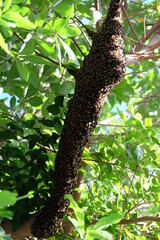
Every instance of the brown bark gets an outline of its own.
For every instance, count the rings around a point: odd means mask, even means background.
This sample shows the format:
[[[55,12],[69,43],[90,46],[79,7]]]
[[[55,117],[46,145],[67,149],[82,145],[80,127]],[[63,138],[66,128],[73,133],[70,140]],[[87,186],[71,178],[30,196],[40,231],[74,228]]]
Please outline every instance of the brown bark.
[[[107,17],[98,33],[93,34],[92,39],[92,46],[89,54],[85,59],[80,69],[73,73],[76,81],[75,93],[70,104],[59,144],[59,150],[56,157],[55,164],[55,171],[54,184],[49,201],[46,203],[45,207],[41,210],[32,227],[32,231],[33,235],[39,238],[47,238],[54,235],[59,229],[62,224],[63,217],[69,205],[69,201],[64,199],[64,194],[73,194],[76,185],[76,181],[78,170],[81,164],[81,159],[83,151],[96,126],[107,93],[109,93],[113,87],[123,79],[125,72],[125,60],[123,38],[123,33],[121,5],[122,0],[111,0],[111,1]]]

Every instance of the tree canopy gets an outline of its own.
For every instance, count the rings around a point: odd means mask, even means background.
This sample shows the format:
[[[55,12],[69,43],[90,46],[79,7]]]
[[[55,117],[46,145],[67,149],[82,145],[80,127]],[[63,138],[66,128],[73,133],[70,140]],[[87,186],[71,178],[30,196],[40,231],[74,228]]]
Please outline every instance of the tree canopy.
[[[62,130],[69,105],[74,93],[75,85],[75,80],[72,73],[81,67],[85,58],[89,54],[92,43],[91,32],[99,32],[110,2],[106,0],[99,1],[83,0],[53,0],[34,1],[26,0],[6,0],[0,2],[1,7],[0,28],[0,156],[0,221],[10,218],[13,230],[18,229],[23,222],[42,208],[49,197],[54,177],[54,163]],[[75,215],[67,214],[74,227],[74,233],[67,236],[62,230],[52,239],[113,239],[159,239],[160,220],[159,216],[160,206],[160,194],[159,190],[160,180],[159,174],[160,168],[159,132],[160,120],[159,102],[160,103],[159,62],[160,54],[159,50],[160,42],[160,4],[155,0],[142,1],[138,0],[124,1],[122,8],[123,12],[125,53],[127,66],[125,78],[108,94],[97,126],[92,137],[83,152],[81,172],[85,177],[77,187],[76,191],[82,194],[77,204],[70,195],[67,196]],[[0,239],[11,239],[7,236],[0,227]]]

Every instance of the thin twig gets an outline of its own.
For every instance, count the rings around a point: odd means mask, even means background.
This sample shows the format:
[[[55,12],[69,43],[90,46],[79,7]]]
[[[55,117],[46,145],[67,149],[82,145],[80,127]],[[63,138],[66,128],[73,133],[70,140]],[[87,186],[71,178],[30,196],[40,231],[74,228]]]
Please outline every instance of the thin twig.
[[[74,23],[79,29],[84,37],[89,46],[90,48],[91,46],[90,42],[86,34],[82,29],[77,23],[74,19],[73,17],[72,19]],[[81,21],[79,22],[82,24],[83,24]],[[84,26],[85,26],[85,25],[84,24]]]
[[[59,66],[59,65],[58,61],[52,59],[44,55],[37,50],[35,50],[35,54],[49,61],[50,62],[51,62]],[[25,43],[24,39],[18,34],[14,32],[14,35],[21,40],[21,42]],[[60,64],[65,68],[66,68],[66,65],[63,63]]]
[[[95,33],[87,28],[85,24],[83,24],[83,22],[75,15],[74,17],[85,29],[89,37],[90,35],[91,39],[92,37]]]
[[[117,224],[121,224],[119,225],[124,224],[135,224],[139,222],[144,222],[151,221],[160,222],[160,218],[159,217],[149,216],[145,216],[143,217],[142,217],[134,219],[130,219],[126,220],[127,219],[123,219]]]
[[[153,25],[151,29],[150,29],[145,33],[144,34],[141,39],[142,44],[143,43],[151,36],[154,31],[155,33],[155,31],[159,26],[160,28],[160,17]]]
[[[127,11],[128,3],[127,5],[127,0],[124,0],[124,7]]]
[[[83,158],[84,161],[89,161],[97,163],[104,165],[109,164],[111,165],[120,167],[127,170],[133,171],[136,169],[132,169],[128,167],[125,167],[120,164],[110,162],[106,162],[96,159],[87,159]],[[148,175],[158,179],[160,179],[160,177],[153,175],[155,174],[149,173]],[[137,169],[137,173],[145,174],[145,172],[138,170]]]
[[[0,128],[7,131],[11,131],[14,132],[14,130],[3,126],[0,126]]]
[[[85,55],[82,51],[78,44],[77,43],[73,37],[72,40],[75,45],[84,57],[85,57]]]
[[[128,16],[126,10],[122,4],[122,9],[124,13],[128,23],[132,31],[135,36],[136,39],[140,45],[143,45],[142,41],[140,40],[135,30],[134,29]]]
[[[100,12],[101,14],[101,5],[100,0],[95,0],[95,7],[96,11]],[[102,18],[101,18],[96,22],[96,26],[97,32],[99,32],[102,26]]]
[[[123,128],[128,127],[130,128],[131,127],[137,128],[137,126],[131,125],[126,126],[128,125],[123,125],[109,124],[104,124],[99,122],[98,125],[104,126],[108,127],[106,126],[113,127],[125,127]]]
[[[44,55],[37,50],[35,50],[36,55],[37,55],[53,63],[57,65],[59,65],[58,61],[52,59]],[[62,65],[65,69],[66,67],[67,66],[63,63],[61,63],[61,67]]]
[[[57,152],[55,150],[45,146],[37,142],[36,141],[36,145],[40,147],[42,149],[44,149],[53,153]]]

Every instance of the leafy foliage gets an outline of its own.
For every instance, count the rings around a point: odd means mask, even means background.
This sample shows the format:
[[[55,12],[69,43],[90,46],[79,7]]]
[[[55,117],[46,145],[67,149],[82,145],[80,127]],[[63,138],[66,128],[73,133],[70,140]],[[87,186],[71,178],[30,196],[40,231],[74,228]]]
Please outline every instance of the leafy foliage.
[[[58,147],[59,139],[70,100],[73,95],[75,85],[74,78],[66,69],[76,69],[81,65],[85,55],[89,52],[91,41],[84,33],[86,29],[80,24],[75,15],[90,29],[95,29],[95,22],[93,16],[93,1],[66,0],[58,1],[43,0],[43,1],[6,0],[0,3],[2,7],[0,22],[0,127],[0,191],[0,217],[11,218],[13,213],[13,229],[18,228],[25,218],[41,208],[48,197],[50,188],[53,184],[54,168],[54,161]],[[121,235],[123,239],[150,239],[154,237],[159,237],[159,223],[136,225],[126,225],[125,228],[117,224],[122,219],[134,219],[141,216],[158,216],[160,209],[160,194],[159,190],[160,180],[159,174],[160,168],[159,134],[160,105],[159,62],[156,58],[127,66],[126,76],[120,84],[115,87],[107,97],[100,120],[89,145],[83,154],[83,160],[87,165],[83,187],[80,191],[82,196],[78,205],[68,196],[75,212],[75,218],[69,217],[77,231],[73,237],[79,236],[86,239],[112,239]],[[127,11],[138,35],[142,37],[145,15],[147,24],[153,24],[158,17],[158,11],[155,7],[156,1],[144,1],[138,0],[129,2]],[[129,39],[131,46],[134,46],[134,35],[125,18],[124,23],[126,39]],[[34,198],[27,198],[17,201],[17,194],[20,197],[29,194],[33,194]],[[104,0],[102,7],[102,16],[106,15],[105,7],[110,1]],[[126,40],[126,53],[131,49]],[[0,238],[4,233],[0,229]],[[4,198],[2,194],[5,194],[5,203]]]

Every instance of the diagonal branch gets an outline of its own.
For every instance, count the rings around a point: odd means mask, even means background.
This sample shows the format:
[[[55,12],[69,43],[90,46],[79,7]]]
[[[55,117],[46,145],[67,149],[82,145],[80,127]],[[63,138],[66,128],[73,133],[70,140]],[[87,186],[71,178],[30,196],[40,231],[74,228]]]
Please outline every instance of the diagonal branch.
[[[141,41],[143,44],[148,38],[149,40],[149,38],[152,34],[153,33],[154,33],[157,28],[160,27],[160,17],[153,25],[151,29],[150,29],[142,36]]]
[[[134,28],[133,27],[131,22],[127,14],[126,10],[122,4],[122,8],[127,21],[132,31],[135,36],[136,40],[137,40],[138,44],[143,45],[142,41],[140,40]]]
[[[50,62],[51,62],[59,66],[59,65],[58,61],[55,60],[48,57],[41,53],[37,50],[35,50],[35,54],[49,61]],[[19,39],[20,39],[21,42],[25,43],[24,39],[18,34],[14,32],[14,35]],[[67,68],[65,64],[63,63],[60,64],[65,68]]]
[[[92,46],[89,55],[84,60],[83,64],[74,74],[76,82],[75,93],[70,103],[65,122],[65,126],[62,131],[61,138],[59,144],[59,149],[55,161],[54,185],[52,190],[50,199],[46,203],[44,208],[40,211],[36,220],[32,226],[32,234],[39,238],[47,238],[54,235],[59,229],[62,224],[62,219],[66,212],[69,205],[69,200],[64,200],[65,194],[73,194],[77,179],[77,174],[81,163],[83,150],[91,137],[99,118],[106,95],[110,92],[112,88],[122,80],[125,74],[125,61],[123,37],[122,15],[121,6],[122,0],[111,0],[107,17],[103,23],[101,29],[98,33],[94,33],[92,41]]]
[[[160,222],[160,218],[158,217],[149,216],[145,216],[143,217],[142,217],[134,219],[130,219],[126,220],[127,219],[122,219],[118,224],[122,225],[125,224],[135,224],[141,222],[151,221]]]
[[[95,7],[96,11],[100,12],[101,14],[101,4],[100,0],[95,0]],[[102,18],[100,19],[96,22],[96,26],[97,32],[100,31],[102,24]]]

